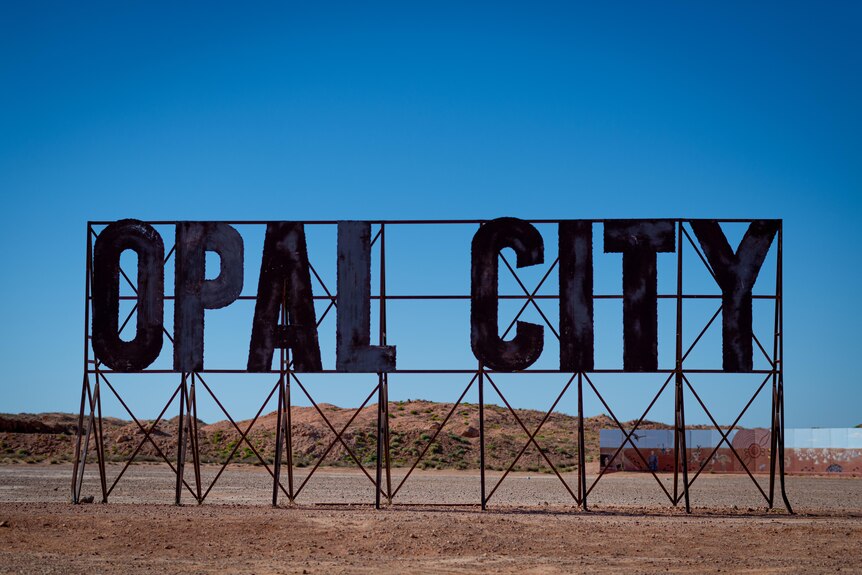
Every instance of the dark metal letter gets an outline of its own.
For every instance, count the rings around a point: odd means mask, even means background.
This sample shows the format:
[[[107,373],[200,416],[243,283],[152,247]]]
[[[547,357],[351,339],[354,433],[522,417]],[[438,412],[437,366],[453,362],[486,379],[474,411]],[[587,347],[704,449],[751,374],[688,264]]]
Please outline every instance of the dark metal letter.
[[[536,228],[527,222],[513,218],[499,218],[482,225],[474,236],[472,242],[471,295],[471,347],[476,358],[485,365],[499,371],[514,371],[526,369],[537,360],[543,349],[543,326],[518,320],[514,339],[505,342],[499,335],[498,316],[498,253],[505,248],[512,248],[517,255],[517,268],[544,263],[544,246],[542,237]]]
[[[184,372],[204,370],[204,310],[224,308],[238,298],[243,288],[243,240],[239,233],[228,224],[213,222],[178,222],[176,232],[175,295],[174,326],[174,370]],[[218,253],[220,260],[220,272],[214,280],[206,280],[206,250]]]
[[[371,289],[370,284],[371,260],[370,223],[359,221],[340,221],[337,226],[337,318],[336,341],[336,370],[343,372],[392,372],[396,366],[396,346],[370,346],[370,305]]]
[[[95,242],[93,266],[93,350],[97,359],[112,369],[123,372],[143,370],[155,361],[161,350],[163,338],[164,264],[164,245],[161,237],[153,227],[137,220],[126,219],[112,223],[101,232]],[[118,329],[120,256],[127,248],[137,253],[137,321],[135,338],[128,342],[122,341]]]
[[[594,368],[594,330],[592,221],[560,221],[559,231],[560,340],[560,370],[574,372],[589,371]]]
[[[294,370],[300,372],[321,372],[322,368],[304,228],[302,224],[290,222],[272,222],[267,224],[259,281],[247,369],[251,372],[263,372],[271,369],[274,347],[293,349]],[[287,326],[279,325],[279,313],[284,305]]]
[[[707,259],[713,270],[716,281],[722,290],[723,370],[730,372],[749,372],[753,370],[752,321],[752,291],[759,272],[779,226],[778,220],[755,220],[749,226],[735,253],[730,246],[718,222],[714,220],[692,220],[690,224],[699,241]]]
[[[624,370],[636,372],[655,371],[658,367],[657,324],[657,252],[675,252],[675,226],[672,220],[621,220],[604,223],[604,252],[623,252],[623,310],[624,332]]]

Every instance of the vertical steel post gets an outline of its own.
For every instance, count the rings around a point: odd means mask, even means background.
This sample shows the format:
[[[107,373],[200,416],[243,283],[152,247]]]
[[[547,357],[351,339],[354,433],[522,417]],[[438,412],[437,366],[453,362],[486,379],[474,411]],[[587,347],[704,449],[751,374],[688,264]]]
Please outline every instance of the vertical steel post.
[[[392,501],[392,490],[391,467],[389,418],[388,379],[388,373],[384,373],[383,378],[383,384],[385,415],[385,420],[386,424],[384,428],[384,453],[386,464],[385,470],[386,472],[386,487],[387,503],[391,505]]]
[[[75,453],[73,467],[73,474],[71,486],[71,500],[73,504],[78,504],[80,495],[80,483],[79,476],[83,477],[85,462],[85,458],[81,459],[81,449],[83,434],[83,428],[86,399],[88,395],[89,385],[88,375],[85,370],[82,383],[81,401],[77,428]],[[89,434],[87,434],[87,442],[89,442]],[[84,450],[86,452],[86,444]]]
[[[779,433],[780,433],[778,446],[779,450],[779,466],[782,497],[786,508],[789,513],[794,514],[786,492],[785,477],[785,459],[784,455],[785,429],[784,398],[783,375],[784,370],[783,353],[783,220],[779,224],[778,239],[778,261],[779,277],[777,300],[779,304],[779,336],[778,377]]]
[[[277,409],[276,436],[273,468],[272,506],[277,508],[281,472],[283,433],[284,386],[284,373],[285,351],[283,347],[279,348],[279,371]],[[283,283],[281,306],[279,317],[279,321],[282,327],[284,326],[285,312],[285,295],[286,289]]]
[[[175,496],[175,505],[181,505],[181,499],[183,483],[183,476],[185,453],[184,414],[186,395],[186,378],[187,374],[184,371],[181,376],[181,386],[179,407],[177,445],[176,481]]]
[[[87,429],[82,450],[80,472],[77,477],[77,499],[80,499],[84,474],[86,460],[89,449],[90,437],[95,427],[95,413],[93,397],[94,393],[91,388],[88,378],[85,378],[85,390],[87,401],[89,408],[89,415],[87,419]],[[98,387],[98,365],[96,365],[96,387]]]
[[[91,262],[92,257],[91,225],[88,221],[86,232],[86,251],[84,309],[83,373],[81,399],[76,437],[76,443],[71,490],[72,503],[77,504],[80,498],[80,487],[86,461],[80,458],[86,400],[89,393],[89,376],[88,378],[90,324],[89,317],[90,307],[89,303],[90,299]],[[89,443],[89,429],[86,439]]]
[[[279,388],[277,404],[277,416],[276,435],[274,459],[272,498],[272,506],[277,507],[278,503],[278,499],[280,476],[282,455],[283,431],[284,382],[284,377],[280,376],[278,384]],[[280,359],[280,365],[283,366],[283,360]]]
[[[384,413],[384,453],[386,464],[387,503],[391,505],[392,497],[390,443],[389,399],[388,390],[388,373],[384,373],[382,382]],[[381,345],[387,345],[387,317],[386,286],[386,263],[385,240],[386,235],[385,224],[381,223],[380,236],[380,291],[381,335],[382,333]]]
[[[281,473],[284,449],[287,453],[288,479],[288,496],[290,505],[294,503],[292,446],[289,391],[290,385],[290,373],[289,354],[285,348],[281,347],[279,351],[279,370],[277,410],[276,440],[274,458],[272,505],[277,507],[280,488]],[[287,325],[286,298],[287,286],[283,284],[281,307],[279,318],[280,324],[283,328]]]
[[[780,329],[779,325],[780,305],[779,294],[781,279],[780,251],[776,245],[776,266],[774,312],[774,330],[772,364],[772,392],[771,415],[770,454],[769,490],[768,505],[770,509],[774,506],[774,493],[777,461],[779,454],[778,445],[780,432],[779,425],[778,371],[780,367],[779,360],[779,349]],[[779,232],[779,243],[780,241],[780,230]]]
[[[290,353],[282,347],[280,357],[280,373],[282,384],[279,394],[282,398],[281,406],[284,410],[284,414],[281,419],[283,427],[281,431],[287,456],[288,474],[288,492],[289,502],[292,506],[295,501],[292,445],[291,392],[291,377],[292,373]],[[287,318],[286,301],[287,287],[285,282],[283,289],[281,320],[283,326],[287,326]]]
[[[683,267],[683,224],[682,220],[677,220],[677,285],[676,308],[676,331],[675,416],[676,437],[675,442],[677,467],[681,456],[684,494],[686,512],[691,513],[689,496],[688,473],[688,465],[684,408],[683,369],[683,350],[682,337],[683,325],[682,321],[683,307],[683,283],[682,279]],[[675,489],[674,506],[678,501],[677,488],[676,484],[677,478],[677,471],[675,470],[674,491]]]
[[[191,375],[191,381],[187,406],[187,415],[189,422],[189,434],[192,444],[193,470],[195,475],[196,497],[198,504],[202,504],[202,490],[199,441],[198,428],[198,420],[196,396],[196,375],[193,371]]]
[[[578,484],[578,491],[582,509],[587,512],[587,509],[586,457],[585,448],[584,425],[583,390],[583,373],[579,372],[578,375],[578,465],[579,469]]]
[[[295,501],[293,466],[292,441],[291,390],[290,372],[287,372],[283,379],[284,393],[284,402],[285,416],[283,419],[284,428],[282,432],[285,442],[288,470],[288,489],[289,503],[292,505]],[[287,358],[285,358],[285,362],[288,367]]]
[[[770,445],[769,493],[768,500],[768,509],[774,508],[774,494],[778,451],[778,437],[779,433],[778,429],[779,423],[778,406],[777,375],[773,373],[771,412]],[[773,369],[777,371],[777,365],[774,364]],[[773,358],[777,358],[774,354]]]
[[[96,438],[97,460],[99,466],[102,497],[102,503],[107,503],[107,482],[105,460],[104,437],[103,429],[100,386],[97,380],[94,390],[94,400],[97,412],[97,434]]]
[[[383,399],[383,374],[378,372],[378,391],[377,418],[377,434],[376,457],[375,494],[375,508],[380,510],[381,496],[383,445],[383,409],[382,405]]]
[[[486,491],[485,468],[485,439],[484,404],[484,367],[480,361],[478,367],[478,389],[480,440],[480,477],[481,487],[480,491],[481,497],[481,509],[486,510]]]
[[[89,407],[88,427],[81,460],[85,463],[88,451],[90,435],[92,434],[94,438],[97,462],[100,476],[100,483],[103,503],[107,501],[106,473],[104,463],[103,436],[102,436],[101,413],[100,390],[98,366],[96,364],[96,370],[95,383],[92,389],[92,393],[89,385],[85,386]],[[78,481],[78,495],[80,495],[83,479],[84,466],[82,462],[81,468],[81,474]]]
[[[377,441],[375,495],[375,508],[379,509],[382,489],[382,479],[384,460],[387,485],[387,502],[391,505],[391,468],[389,458],[389,426],[388,403],[388,379],[387,374],[378,371],[378,412]],[[381,223],[379,237],[380,246],[379,251],[380,258],[379,269],[379,330],[378,337],[379,345],[383,346],[387,343],[386,324],[386,282],[385,251],[385,224]]]
[[[680,469],[679,434],[676,428],[676,409],[675,411],[675,426],[673,454],[674,467],[673,472],[673,482],[674,486],[673,497],[674,507],[678,506],[679,498],[679,471]],[[677,400],[678,392],[675,391],[675,403]]]

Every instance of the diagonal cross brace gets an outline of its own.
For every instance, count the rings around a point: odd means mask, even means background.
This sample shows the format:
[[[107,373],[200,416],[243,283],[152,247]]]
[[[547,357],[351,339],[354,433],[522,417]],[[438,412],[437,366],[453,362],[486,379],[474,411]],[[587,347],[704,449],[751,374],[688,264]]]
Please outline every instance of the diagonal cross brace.
[[[102,379],[112,392],[141,431],[145,433],[148,440],[153,446],[158,454],[169,466],[174,474],[179,474],[177,469],[151,437],[147,430],[130,409],[126,403],[106,377],[103,372],[97,370],[97,376]],[[184,479],[182,482],[188,490],[191,495],[197,499],[197,495],[187,482]]]
[[[567,382],[533,433],[529,435],[529,439],[519,452],[508,468],[495,485],[485,499],[486,504],[492,496],[523,455],[528,447],[536,441],[534,439],[549,418],[554,409],[562,398],[577,375],[573,374]],[[575,495],[575,499],[578,504],[581,504],[580,498]]]
[[[535,446],[543,458],[545,460],[569,493],[579,504],[580,502],[578,496],[574,494],[568,484],[564,479],[534,438],[524,424],[497,386],[494,381],[490,378],[486,371],[485,376],[496,392],[504,402],[507,407],[522,429],[530,438],[530,442]]]
[[[445,425],[454,413],[457,408],[461,403],[469,390],[480,374],[477,372],[471,379],[457,400],[453,405],[448,414],[437,428],[434,433],[425,446],[406,474],[392,493],[391,497],[394,498],[422,459]]]
[[[631,439],[631,437],[643,421],[646,416],[674,376],[677,372],[672,372],[668,377],[638,420],[630,431],[626,431],[605,400],[588,376],[584,373],[584,377],[596,395],[608,411],[614,421],[625,437],[609,461],[613,461],[622,450],[626,443],[630,443],[646,465],[647,462],[639,448]],[[650,472],[669,499],[673,504],[674,499],[656,474],[651,469]],[[600,471],[593,483],[587,491],[586,496],[590,493],[609,467],[605,466]]]
[[[204,386],[207,391],[228,419],[236,431],[240,433],[240,437],[233,449],[202,497],[201,502],[205,499],[230,462],[242,443],[245,442],[268,472],[273,479],[275,479],[275,475],[273,471],[264,460],[257,450],[248,439],[247,435],[255,424],[274,393],[279,386],[278,382],[271,390],[254,417],[249,424],[244,433],[239,427],[232,417],[202,377],[198,373],[198,378]],[[289,497],[288,493],[284,489],[283,485],[279,481],[279,486],[284,493]]]
[[[726,443],[736,458],[767,501],[769,503],[769,498],[748,468],[728,439],[729,434],[733,431],[736,426],[752,403],[760,393],[765,385],[771,378],[773,374],[768,374],[727,431],[723,432],[711,413],[697,393],[687,377],[683,373],[683,378],[692,393],[719,433],[721,434],[722,438],[705,459],[700,468],[694,476],[689,482],[687,487],[690,487],[700,474],[705,468],[708,462],[720,447],[722,443]]]
[[[358,409],[357,408],[347,422],[342,428],[341,431],[336,433],[336,437],[332,440],[299,486],[294,494],[294,500],[297,497],[311,477],[322,463],[333,447],[340,441],[342,441],[342,436],[378,390],[379,383],[365,399]]]
[[[370,481],[377,487],[377,483],[363,465],[352,449],[347,444],[320,408],[316,401],[312,397],[303,384],[296,376],[294,372],[290,372],[289,375],[298,384],[300,388],[312,404],[316,411],[324,421],[332,433],[336,435],[337,439],[342,445],[350,456]]]

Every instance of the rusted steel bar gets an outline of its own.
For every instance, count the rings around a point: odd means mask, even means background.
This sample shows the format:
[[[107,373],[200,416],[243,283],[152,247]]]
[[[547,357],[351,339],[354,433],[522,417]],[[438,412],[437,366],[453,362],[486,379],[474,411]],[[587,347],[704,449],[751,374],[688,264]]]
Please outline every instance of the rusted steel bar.
[[[272,497],[272,504],[274,507],[278,505],[278,498],[282,461],[282,454],[284,438],[284,416],[285,394],[284,386],[285,374],[285,355],[286,351],[284,347],[280,345],[279,350],[279,371],[277,409],[276,438],[273,466],[274,471]],[[283,283],[282,290],[281,304],[279,314],[279,323],[282,327],[286,327],[286,297],[287,289]],[[289,499],[292,499],[292,489],[289,489]]]
[[[282,376],[278,382],[278,399],[275,447],[273,468],[274,472],[272,495],[272,506],[277,508],[278,502],[278,498],[282,459],[282,454],[284,437],[283,436],[284,390],[284,379]],[[280,360],[281,365],[283,365],[283,356]]]
[[[199,505],[201,502],[202,488],[199,437],[197,407],[196,394],[195,375],[193,372],[189,395],[188,405],[192,410],[187,414],[191,423],[190,437],[192,441],[193,449],[193,468],[195,475],[196,499]]]
[[[538,304],[535,301],[535,299],[523,283],[515,270],[501,252],[500,257],[528,299],[528,303],[531,303],[540,315],[545,323],[559,341],[560,337],[559,334]],[[542,281],[549,275],[551,269],[557,265],[558,260],[557,258],[546,274]]]
[[[683,487],[686,506],[686,511],[690,512],[689,490],[687,460],[686,432],[684,412],[683,367],[684,360],[688,353],[683,354],[683,302],[682,298],[683,286],[682,278],[683,270],[683,248],[682,237],[685,230],[682,222],[677,222],[677,290],[676,311],[676,335],[675,414],[675,440],[674,444],[675,454],[674,487],[673,506],[678,505],[679,497],[677,484],[679,463],[682,462]],[[710,320],[691,345],[690,351],[697,343],[718,315],[717,312]]]
[[[104,439],[102,420],[101,397],[101,388],[97,379],[93,389],[93,401],[95,405],[96,414],[96,427],[95,444],[100,477],[100,484],[102,495],[102,502],[107,504],[107,488],[105,460]]]
[[[288,485],[289,503],[294,504],[296,495],[294,481],[293,445],[292,440],[292,413],[291,390],[290,379],[287,377],[284,383],[285,401],[285,411],[286,417],[284,423],[284,427],[283,434],[286,439],[285,444],[288,468]]]
[[[771,364],[774,370],[772,377],[771,427],[770,440],[770,463],[769,486],[769,508],[774,508],[774,497],[777,461],[778,457],[779,423],[778,378],[778,371],[784,368],[779,363],[780,319],[780,299],[776,298],[774,306],[773,353]],[[780,294],[781,272],[780,249],[776,249],[776,267],[775,286],[776,296]],[[781,232],[779,228],[779,246],[781,239]]]
[[[83,423],[85,407],[85,402],[87,395],[87,388],[89,387],[88,376],[85,372],[82,382],[81,400],[77,427],[72,481],[71,486],[71,499],[72,503],[77,504],[79,500],[80,493],[78,487],[79,464],[81,464],[81,474],[83,474],[83,466],[80,459],[81,451],[81,445],[83,434]]]
[[[559,299],[559,296],[537,296],[537,293],[551,273],[554,268],[558,265],[559,259],[558,257],[549,268],[539,282],[533,292],[522,296],[512,296],[512,298],[505,298],[502,296],[498,296],[499,299],[525,299],[524,303],[501,336],[501,339],[505,339],[527,308],[533,299]]]
[[[77,503],[80,501],[80,497],[85,469],[86,463],[86,458],[88,453],[90,437],[95,423],[93,410],[92,408],[90,382],[85,376],[84,384],[84,388],[83,392],[87,400],[87,404],[90,409],[90,414],[87,419],[87,428],[80,460],[80,469],[76,466],[75,470],[76,476],[76,483],[74,498],[74,502]]]
[[[184,478],[185,451],[184,420],[184,415],[186,395],[186,372],[181,375],[181,388],[179,406],[177,441],[176,485],[175,488],[175,505],[181,505],[182,485]]]
[[[379,302],[380,322],[380,346],[387,346],[387,312],[386,267],[385,224],[381,224],[377,236],[380,240],[380,298]],[[388,504],[392,503],[391,461],[390,454],[390,430],[388,384],[388,373],[383,373],[381,384],[382,405],[384,409],[383,416],[384,422],[383,435],[386,481],[387,487],[386,491]]]
[[[385,417],[387,424],[384,429],[384,447],[386,463],[386,485],[387,503],[392,504],[392,489],[391,466],[390,433],[390,429],[388,424],[389,420],[389,416],[388,373],[383,373],[383,385],[384,405],[386,410]]]
[[[578,466],[579,474],[578,478],[579,486],[579,495],[581,502],[582,510],[588,511],[587,503],[586,480],[586,451],[585,446],[584,423],[583,390],[583,373],[579,371],[578,375]]]
[[[487,223],[491,219],[437,219],[421,220],[407,219],[401,220],[385,219],[367,220],[374,224],[399,225],[439,225],[444,224],[479,225]],[[245,225],[258,226],[267,224],[271,220],[215,220],[211,223],[220,223],[232,225]],[[296,223],[307,225],[323,225],[328,226],[337,225],[340,220],[290,220]],[[629,221],[629,218],[579,218],[579,220],[602,224],[608,222]],[[714,220],[720,223],[751,223],[751,218],[723,218]],[[559,224],[562,219],[529,219],[524,221],[534,224]],[[154,226],[159,225],[176,225],[180,220],[148,220],[144,223]],[[105,226],[115,222],[109,220],[94,220],[89,223],[95,226]],[[687,221],[699,218],[660,218],[671,222]]]
[[[774,361],[770,357],[761,343],[754,333],[752,334],[752,338],[766,360],[770,365],[770,366],[774,371],[775,367]]]
[[[785,429],[783,368],[784,364],[783,357],[783,222],[779,224],[778,239],[778,285],[776,290],[779,304],[779,353],[777,362],[779,374],[778,383],[780,437],[779,446],[779,464],[782,498],[789,513],[794,514],[786,492],[785,479],[785,464],[784,453]]]
[[[480,494],[481,510],[486,510],[487,499],[486,494],[485,461],[485,436],[484,413],[484,367],[480,361],[477,374],[478,378],[478,392],[479,414],[480,438]]]
[[[92,224],[88,221],[86,229],[86,244],[85,251],[86,255],[85,272],[84,309],[83,374],[80,406],[76,436],[76,443],[71,486],[71,502],[76,505],[80,499],[81,482],[83,477],[85,462],[81,460],[81,444],[83,436],[83,430],[85,407],[85,402],[89,387],[89,380],[87,372],[89,363],[90,331],[90,303],[92,260]],[[79,464],[80,468],[80,481],[79,478]]]
[[[382,482],[383,436],[383,420],[385,416],[383,409],[383,374],[378,372],[378,383],[377,387],[378,397],[377,409],[376,444],[375,479],[375,508],[379,510],[381,501]]]
[[[388,373],[392,374],[471,374],[476,373],[475,369],[396,369]],[[104,373],[112,375],[177,374],[175,370],[161,369],[149,369],[137,371],[121,372],[109,370],[99,370],[99,373]],[[509,372],[485,370],[486,373],[495,374],[506,373],[535,374],[570,374],[571,371],[556,369],[527,369],[514,372]],[[199,374],[248,374],[248,370],[230,369],[205,369],[195,372]],[[595,375],[610,374],[630,375],[632,372],[621,369],[593,369],[588,372]],[[714,374],[719,375],[728,373],[720,369],[686,369],[685,373],[698,374]],[[673,376],[675,369],[659,369],[653,371],[637,372],[645,374],[667,374]],[[756,369],[745,373],[765,375],[773,373],[774,370],[766,369]],[[323,375],[341,373],[333,369],[325,369],[313,373]],[[279,375],[279,370],[268,370],[256,373]],[[86,373],[96,374],[96,369],[88,369]]]
[[[337,307],[336,297],[332,295],[330,291],[325,284],[313,265],[309,261],[309,266],[310,270],[326,294],[326,296],[319,296],[313,298],[315,299],[328,299]]]
[[[376,444],[375,479],[375,508],[380,509],[382,485],[382,472],[384,452],[383,446],[384,438],[384,425],[388,426],[388,419],[384,409],[384,372],[378,372],[378,389]],[[384,228],[382,224],[371,243],[372,247],[379,237],[381,241],[379,253],[380,262],[379,267],[380,299],[378,323],[378,341],[380,346],[385,345],[385,272],[383,234]]]
[[[680,427],[683,431],[680,435],[680,442],[682,469],[683,493],[686,513],[691,513],[690,498],[690,483],[688,480],[688,463],[687,440],[685,429],[684,393],[681,388],[680,393],[681,400],[680,403]]]
[[[470,300],[471,296],[467,294],[388,294],[385,299],[402,301],[437,300]],[[559,300],[559,294],[536,294],[532,296],[525,294],[500,294],[496,297],[501,300]],[[683,299],[709,300],[722,299],[721,294],[683,294]],[[598,300],[612,300],[623,299],[623,294],[593,294],[592,298]],[[753,294],[751,298],[761,300],[775,300],[777,296],[766,294]],[[239,295],[235,301],[255,301],[258,297],[254,295]],[[312,300],[320,300],[333,301],[336,296],[318,295],[312,295]],[[677,299],[677,294],[656,294],[657,299]],[[137,296],[121,296],[117,299],[121,301],[132,301],[137,300]],[[175,296],[165,294],[164,301],[175,301]],[[380,295],[371,295],[369,299],[376,301],[380,299]]]
[[[681,220],[679,223],[680,228],[691,246],[695,251],[698,256],[710,274],[714,279],[716,278],[715,273],[711,266],[701,251],[699,247],[695,243],[688,232],[682,224]]]

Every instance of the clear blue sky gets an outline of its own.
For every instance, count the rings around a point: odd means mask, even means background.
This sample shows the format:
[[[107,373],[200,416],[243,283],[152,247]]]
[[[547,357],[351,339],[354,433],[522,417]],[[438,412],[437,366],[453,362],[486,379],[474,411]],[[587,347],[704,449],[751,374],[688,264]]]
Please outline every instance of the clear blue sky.
[[[238,5],[234,3],[56,3],[4,3],[0,9],[0,180],[3,262],[0,412],[76,411],[81,377],[85,222],[102,219],[304,219],[447,218],[760,217],[785,219],[785,336],[788,426],[848,426],[862,423],[858,354],[860,262],[858,233],[862,211],[862,9],[858,3],[725,3],[709,6],[687,3],[483,4],[443,3]],[[393,323],[401,363],[420,357],[419,346],[456,345],[445,329],[455,321],[466,334],[467,305],[433,314],[427,335]],[[247,349],[245,321],[227,311],[209,316],[207,359]],[[637,417],[653,381],[604,383],[620,417]],[[366,395],[370,379],[310,380],[324,400],[349,406]],[[392,390],[393,399],[418,396],[447,401],[457,396],[461,380],[409,380]],[[239,417],[250,416],[263,398],[264,383],[216,383]],[[523,407],[548,407],[562,382],[558,378],[522,384],[503,382]],[[389,265],[390,289],[456,285],[419,279],[437,264],[413,264],[403,255],[403,266]],[[746,400],[737,393],[753,385],[705,383],[724,424]],[[171,382],[125,384],[143,417],[151,417]],[[259,238],[247,238],[246,294],[256,287]],[[447,236],[439,250],[464,263],[470,234]],[[415,247],[432,258],[431,238],[405,233],[402,246]],[[310,246],[312,256],[334,261],[332,236]],[[673,396],[668,395],[653,416],[669,421]],[[763,402],[745,424],[769,423]],[[609,335],[596,344],[611,353],[622,345]],[[689,397],[689,421],[704,422]],[[207,404],[201,416],[212,421],[220,416]],[[555,246],[554,230],[543,230],[548,246]],[[107,403],[109,415],[124,415],[118,405]],[[588,399],[587,412],[602,411],[596,400]],[[561,408],[574,410],[573,395]]]

